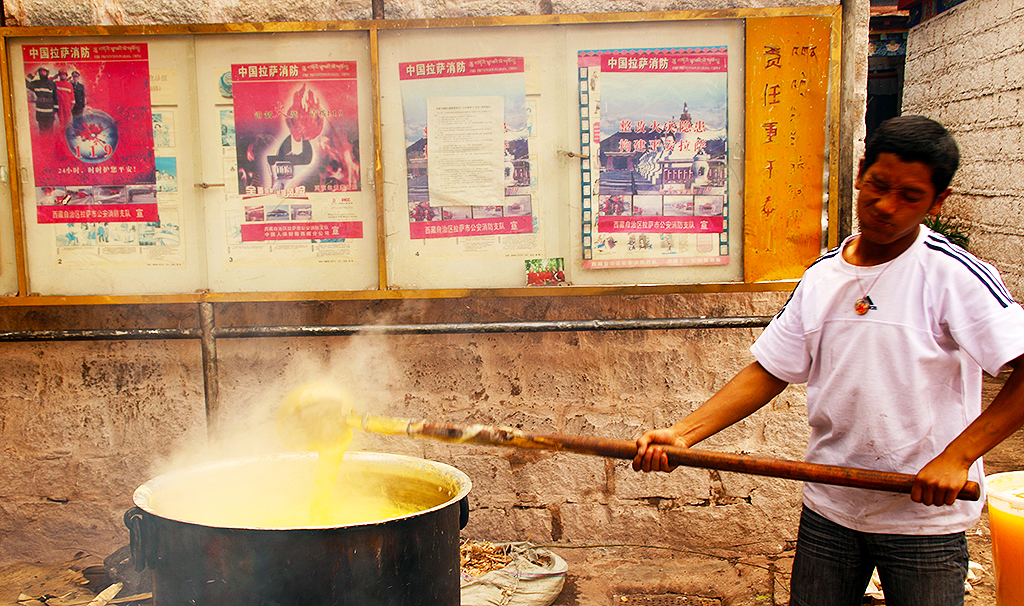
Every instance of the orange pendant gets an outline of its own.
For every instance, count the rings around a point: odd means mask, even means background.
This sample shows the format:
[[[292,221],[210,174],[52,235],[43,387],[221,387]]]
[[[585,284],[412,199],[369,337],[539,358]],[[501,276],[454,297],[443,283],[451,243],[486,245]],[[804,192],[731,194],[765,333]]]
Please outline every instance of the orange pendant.
[[[862,298],[857,300],[854,307],[855,310],[858,315],[864,315],[869,311],[870,307],[870,303],[867,298]]]

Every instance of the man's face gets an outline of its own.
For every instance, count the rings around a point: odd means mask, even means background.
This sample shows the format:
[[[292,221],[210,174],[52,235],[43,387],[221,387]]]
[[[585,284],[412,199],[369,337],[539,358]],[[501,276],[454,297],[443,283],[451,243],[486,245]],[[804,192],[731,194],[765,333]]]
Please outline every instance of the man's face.
[[[950,193],[950,189],[937,193],[931,180],[933,171],[923,162],[904,162],[895,154],[881,153],[875,163],[866,169],[862,168],[855,185],[858,190],[857,207],[862,237],[874,244],[884,246],[895,243],[907,237],[916,237],[919,225],[926,216],[938,214],[945,199]]]
[[[48,70],[44,68],[39,68],[38,73],[40,77],[45,78],[48,76]]]

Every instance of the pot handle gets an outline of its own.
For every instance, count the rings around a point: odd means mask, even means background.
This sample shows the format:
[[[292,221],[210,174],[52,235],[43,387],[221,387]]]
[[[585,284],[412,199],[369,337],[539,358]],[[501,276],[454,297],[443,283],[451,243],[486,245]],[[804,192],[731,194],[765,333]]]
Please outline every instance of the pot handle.
[[[149,554],[144,541],[143,537],[145,533],[144,528],[147,524],[144,511],[137,507],[133,507],[124,514],[124,522],[129,531],[130,547],[130,555],[136,572],[142,572],[146,567]]]
[[[459,518],[460,530],[464,529],[468,523],[469,515],[470,508],[469,507],[468,495],[459,501]]]

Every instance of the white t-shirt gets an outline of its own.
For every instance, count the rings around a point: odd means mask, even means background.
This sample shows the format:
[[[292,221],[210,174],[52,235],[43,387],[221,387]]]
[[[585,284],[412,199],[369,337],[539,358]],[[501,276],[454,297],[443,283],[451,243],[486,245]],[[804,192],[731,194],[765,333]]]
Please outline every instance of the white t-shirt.
[[[809,462],[914,474],[942,451],[981,411],[981,370],[996,375],[1005,364],[1024,353],[1024,309],[1012,299],[996,270],[922,225],[919,237],[907,251],[888,263],[871,267],[852,266],[840,254],[853,236],[809,267],[787,303],[753,345],[750,351],[768,372],[789,383],[807,383],[808,414],[811,433],[806,458]],[[804,484],[804,502],[810,509],[841,525],[864,532],[903,534],[944,534],[967,530],[978,520],[984,501],[961,501],[944,508],[911,502],[909,495],[812,483]],[[854,303],[866,295],[873,306],[865,315],[857,315]],[[970,469],[969,479],[981,482],[984,474],[980,458]]]

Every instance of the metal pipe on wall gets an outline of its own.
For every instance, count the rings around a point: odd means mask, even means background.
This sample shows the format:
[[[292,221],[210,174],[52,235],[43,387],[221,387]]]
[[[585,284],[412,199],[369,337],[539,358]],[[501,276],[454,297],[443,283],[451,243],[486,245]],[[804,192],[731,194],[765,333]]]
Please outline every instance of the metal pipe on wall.
[[[246,338],[314,336],[469,334],[523,333],[589,331],[703,329],[738,328],[759,328],[767,326],[772,316],[634,319],[620,320],[566,320],[556,321],[413,324],[385,324],[246,327],[214,327],[211,309],[209,322],[202,322],[202,328],[150,329],[29,330],[23,331],[0,331],[0,342],[33,342],[107,340],[134,340]]]
[[[754,328],[767,326],[772,317],[753,316],[749,317],[683,318],[634,319],[626,320],[588,320],[483,322],[461,323],[368,325],[245,327],[222,327],[213,329],[217,338],[379,335],[479,334],[637,330],[697,329],[732,328]]]
[[[64,341],[91,341],[193,339],[201,337],[201,330],[193,328],[177,328],[173,329],[96,329],[74,330],[41,330],[7,331],[0,332],[0,342],[41,342]]]

